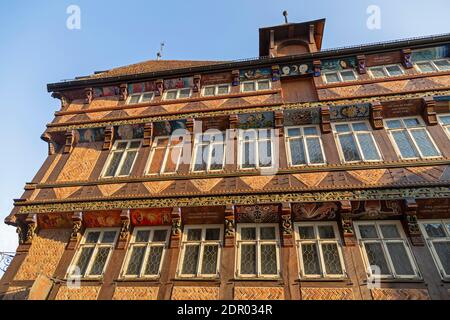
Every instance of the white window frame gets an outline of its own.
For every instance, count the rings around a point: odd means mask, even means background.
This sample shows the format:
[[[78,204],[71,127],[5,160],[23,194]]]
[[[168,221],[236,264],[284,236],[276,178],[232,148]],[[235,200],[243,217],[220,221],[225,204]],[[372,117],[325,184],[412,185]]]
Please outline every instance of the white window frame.
[[[417,116],[413,116],[411,117],[406,117],[392,118],[384,119],[384,125],[387,131],[392,144],[397,154],[400,159],[430,159],[441,158],[442,154],[428,130],[421,117]],[[435,156],[423,156],[421,149],[418,146],[414,138],[410,132],[415,130],[425,130],[426,133],[432,144],[439,154]],[[400,150],[399,146],[398,146],[392,133],[395,131],[405,131],[409,140],[412,144],[413,147],[419,156],[417,157],[403,157]],[[401,128],[389,129],[387,125],[387,121],[391,121],[392,120],[399,120],[402,126]],[[408,119],[417,119],[419,123],[417,127],[407,127],[403,121]]]
[[[248,81],[244,81],[240,83],[240,90],[242,93],[253,92],[268,90],[271,90],[272,88],[272,82],[270,78],[265,78],[267,79],[261,79]],[[249,91],[245,91],[244,88],[244,84],[246,84],[247,83],[254,83],[255,87],[255,90]],[[260,89],[259,87],[259,83],[262,82],[268,82],[269,86],[267,89]]]
[[[368,69],[371,78],[375,79],[379,79],[391,77],[397,77],[401,76],[405,74],[405,72],[403,68],[400,64],[391,64],[387,65],[382,65],[370,67]],[[400,72],[401,70],[401,75],[391,75],[388,70],[387,68],[389,67],[393,67],[394,66],[399,67]],[[373,69],[378,69],[376,68],[380,68],[383,70],[384,76],[382,77],[376,77],[373,72]]]
[[[122,266],[121,271],[121,278],[126,279],[150,279],[159,278],[160,276],[165,257],[169,242],[171,229],[167,226],[158,226],[156,227],[135,227],[127,250],[126,257]],[[146,275],[145,270],[147,263],[151,247],[163,247],[163,251],[161,257],[158,273],[155,275]],[[144,257],[142,263],[141,269],[139,275],[128,275],[126,274],[132,254],[134,247],[145,247]],[[153,242],[153,240],[149,240],[147,243],[141,242],[136,242],[136,236],[139,231],[150,231],[149,239],[153,239],[154,232],[160,230],[166,230],[166,240],[163,242]]]
[[[280,240],[279,225],[275,223],[237,223],[236,244],[236,261],[235,272],[237,278],[248,279],[279,279],[281,276],[280,246]],[[261,254],[260,256],[261,249],[261,245],[266,244],[275,245],[276,249],[277,274],[273,275],[263,274],[261,272]],[[256,274],[241,274],[240,270],[241,262],[241,244],[251,244],[256,245]],[[275,227],[275,240],[260,240],[260,229],[264,227]],[[241,229],[244,228],[248,228],[248,227],[256,229],[256,240],[241,240]]]
[[[276,137],[273,128],[258,128],[256,129],[239,129],[238,138],[238,150],[237,154],[238,158],[238,169],[242,170],[269,169],[274,168],[275,157],[274,146],[274,140]],[[271,147],[271,166],[260,166],[259,151],[259,141],[270,141]],[[248,144],[253,142],[255,146],[255,162],[254,166],[247,168],[243,167],[243,161],[242,157],[244,154],[244,144]],[[244,134],[249,131],[255,131],[256,139],[244,140]],[[260,139],[259,136],[259,130],[269,130],[269,138],[265,137]]]
[[[442,118],[445,117],[450,117],[450,113],[446,113],[448,114],[439,114],[438,116],[439,122],[441,126],[447,135],[450,140],[450,124],[444,124]]]
[[[362,220],[360,221],[354,221],[355,234],[359,245],[361,254],[362,254],[367,276],[379,279],[421,279],[421,274],[417,262],[412,252],[411,247],[400,222],[392,220],[377,221],[371,220]],[[389,252],[385,243],[401,243],[404,247],[412,268],[415,274],[410,276],[406,275],[397,275]],[[382,248],[387,265],[391,275],[379,275],[373,274],[369,264],[370,263],[364,245],[366,243],[380,243]],[[380,227],[382,225],[396,225],[400,238],[388,239],[383,237]],[[359,225],[373,225],[376,229],[378,237],[377,238],[363,239],[360,234]]]
[[[221,132],[223,137],[223,141],[216,141],[210,142],[212,141],[205,142],[204,140],[200,141],[200,137],[202,140],[204,136],[210,136],[217,135],[217,133],[206,133],[196,134],[194,139],[194,145],[192,157],[192,161],[190,170],[195,173],[204,172],[219,172],[224,170],[226,154],[226,141],[228,141],[227,137],[227,133]],[[206,170],[195,170],[195,168],[197,157],[197,150],[200,145],[203,146],[208,146],[208,157],[206,163]],[[223,152],[222,167],[219,169],[211,169],[211,166],[213,146],[218,146],[223,145]]]
[[[202,96],[207,97],[221,96],[230,94],[230,84],[226,83],[222,83],[224,84],[208,85],[204,86],[202,89]],[[207,88],[214,88],[214,94],[212,95],[206,95],[205,93]],[[223,87],[226,86],[227,88],[227,93],[224,93],[220,94],[218,90],[219,90],[219,87]]]
[[[145,175],[162,175],[177,174],[179,167],[183,154],[184,141],[185,141],[184,137],[179,137],[183,139],[180,143],[174,146],[172,144],[172,138],[175,136],[160,136],[154,138],[150,152],[150,156],[148,159],[146,166]],[[163,162],[161,167],[158,173],[149,173],[149,171],[156,149],[165,149]],[[166,163],[170,154],[170,149],[180,148],[181,149],[176,166],[175,171],[171,172],[165,172]],[[157,147],[157,141],[162,139],[168,139],[168,144],[164,147]]]
[[[101,178],[105,178],[126,177],[131,175],[132,172],[137,159],[138,158],[140,149],[142,145],[142,139],[131,139],[129,140],[117,140],[115,141],[104,167],[102,171]],[[108,170],[114,155],[117,152],[121,152],[122,149],[117,149],[118,144],[126,142],[128,143],[125,149],[122,150],[123,154],[118,166],[116,172],[114,176],[105,176]],[[119,174],[121,170],[127,156],[128,152],[133,152],[133,150],[137,152],[130,169],[130,173],[127,175],[121,175]],[[130,148],[131,144],[139,141],[139,147],[135,148]]]
[[[75,254],[71,262],[66,274],[66,278],[85,279],[99,279],[103,278],[105,272],[109,264],[112,255],[118,240],[118,236],[120,232],[120,228],[86,228],[82,238]],[[84,274],[79,276],[72,274],[75,267],[81,254],[83,248],[87,248],[88,247],[93,247],[94,249],[87,266]],[[108,246],[110,249],[101,274],[99,275],[90,275],[91,270],[98,252],[98,248],[103,248]],[[111,243],[101,243],[101,240],[105,232],[109,231],[115,231],[116,233],[114,241]],[[99,238],[96,243],[86,243],[86,241],[88,234],[94,232],[100,232]]]
[[[358,80],[358,76],[354,69],[346,69],[345,70],[341,70],[335,71],[324,72],[322,75],[323,82],[326,84],[333,84],[347,82],[351,82],[356,81]],[[348,72],[348,71],[352,72],[355,78],[356,79],[350,80],[344,80],[343,75],[342,77],[341,72]],[[325,76],[330,74],[336,74],[339,80],[340,81],[334,82],[329,82]]]
[[[347,276],[343,255],[342,250],[342,243],[339,234],[337,223],[332,221],[324,221],[320,222],[298,222],[294,223],[294,233],[297,247],[297,251],[299,262],[299,275],[301,279],[339,279],[346,278]],[[337,250],[338,250],[339,260],[341,264],[342,274],[327,275],[326,271],[325,262],[323,257],[322,244],[328,244],[336,244]],[[314,275],[305,274],[304,269],[302,251],[302,244],[314,244],[316,245],[319,262],[320,274]],[[335,237],[332,239],[320,239],[318,230],[320,226],[331,226],[333,229]],[[314,227],[315,239],[301,239],[298,228],[300,227]]]
[[[450,219],[432,219],[430,220],[420,220],[419,225],[428,247],[430,251],[436,266],[440,274],[442,279],[447,281],[450,280],[450,274],[446,274],[439,257],[432,243],[439,242],[450,242],[450,231],[445,224],[450,224]],[[430,237],[426,231],[425,226],[427,224],[439,224],[443,225],[444,231],[447,235],[444,237]]]
[[[221,256],[222,249],[223,243],[223,225],[213,224],[205,224],[201,225],[185,225],[183,230],[182,239],[179,258],[178,262],[177,273],[177,278],[187,278],[191,279],[210,278],[217,278],[220,276]],[[185,255],[185,247],[190,244],[196,244],[200,245],[198,261],[197,266],[197,270],[196,274],[183,274],[182,271]],[[203,259],[204,247],[207,245],[217,245],[218,247],[217,257],[216,274],[202,274],[201,271]],[[206,240],[206,229],[220,229],[219,240]],[[191,229],[201,229],[201,240],[187,240],[188,232]]]
[[[372,162],[379,162],[383,161],[383,156],[379,148],[377,141],[373,135],[373,131],[369,122],[367,121],[349,121],[347,122],[340,122],[332,123],[333,132],[335,141],[337,145],[338,152],[342,163],[351,163]],[[341,135],[348,135],[348,133],[352,135],[355,142],[357,151],[361,159],[362,160],[346,161],[339,137]],[[364,155],[358,138],[356,133],[365,133],[369,134],[372,140],[377,152],[379,156],[379,160],[366,160]],[[358,131],[354,130],[353,125],[358,123],[363,123],[367,125],[368,130],[364,131]],[[337,132],[336,127],[338,125],[342,125],[344,124],[348,125],[350,129],[350,132]]]
[[[317,125],[304,125],[300,126],[293,126],[285,127],[285,137],[287,157],[288,161],[288,165],[291,167],[314,166],[318,166],[326,164],[327,162],[323,146],[322,137],[320,129]],[[300,139],[304,149],[305,153],[305,157],[306,163],[304,164],[292,164],[292,157],[290,145],[291,140],[295,140],[296,139]],[[319,139],[320,148],[322,155],[323,159],[323,163],[311,163],[310,158],[308,145],[306,141],[308,137],[317,138]],[[288,129],[300,129],[300,136],[288,136]],[[315,128],[317,131],[317,135],[305,135],[304,130],[306,128]]]
[[[448,58],[438,58],[440,59],[427,60],[423,60],[414,62],[414,68],[415,68],[417,72],[422,73],[444,72],[449,72],[450,70],[441,70],[435,63],[435,62],[440,61],[446,61],[450,63],[450,59]],[[434,70],[432,71],[423,71],[418,65],[418,63],[430,63],[430,64]]]
[[[136,93],[130,94],[127,100],[127,104],[134,104],[149,103],[154,99],[155,95],[155,93],[150,91],[151,92],[146,92]],[[152,96],[150,100],[146,101],[142,101],[144,97],[145,94],[151,94]],[[139,96],[138,102],[134,103],[131,103],[131,101],[132,97],[136,97],[134,96]]]
[[[164,91],[163,100],[171,101],[181,99],[189,99],[192,95],[193,90],[191,89],[193,88],[179,88],[177,89],[169,89]],[[183,97],[181,98],[180,95],[181,91],[185,91],[183,90],[189,90],[189,96],[187,97]],[[169,99],[168,100],[167,95],[170,92],[176,92],[176,97],[173,99]]]

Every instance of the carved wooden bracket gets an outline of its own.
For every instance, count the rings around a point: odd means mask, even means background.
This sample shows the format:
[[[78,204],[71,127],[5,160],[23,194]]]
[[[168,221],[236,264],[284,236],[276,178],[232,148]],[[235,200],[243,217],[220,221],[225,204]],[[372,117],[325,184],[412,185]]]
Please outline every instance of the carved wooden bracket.
[[[283,244],[284,247],[292,247],[294,243],[293,238],[293,230],[292,215],[292,211],[291,204],[288,202],[284,202],[282,203],[281,204],[281,225]]]
[[[319,60],[314,60],[313,63],[314,77],[318,77],[321,76],[321,61]]]
[[[347,200],[343,200],[345,201],[340,201],[340,214],[341,226],[343,234],[343,241],[344,245],[349,246],[353,246],[356,244],[356,240],[354,231],[353,222],[351,215],[352,213],[352,209],[351,202]]]
[[[71,152],[73,148],[75,141],[75,137],[74,130],[68,130],[65,134],[65,143],[63,153],[65,153],[66,154]]]
[[[403,224],[411,241],[414,246],[424,246],[424,240],[421,232],[418,223],[417,217],[418,205],[415,199],[405,199],[403,203],[404,211],[404,215]]]
[[[162,96],[164,91],[164,83],[162,79],[159,79],[155,81],[156,89],[157,89],[155,93],[156,96]]]
[[[120,216],[121,222],[121,226],[118,244],[117,247],[119,249],[123,249],[125,248],[130,236],[130,223],[131,225],[130,216],[130,210],[128,209],[123,209]]]
[[[424,97],[423,100],[423,110],[422,114],[425,121],[426,121],[427,125],[434,125],[438,124],[437,117],[435,110],[436,103],[433,97]]]
[[[273,66],[272,67],[272,81],[279,81],[280,79],[280,69],[279,65],[275,65]]]
[[[82,226],[83,216],[82,212],[74,212],[71,218],[72,220],[72,231],[70,240],[73,241],[77,242],[79,239],[81,234]]]
[[[408,69],[413,67],[413,65],[411,55],[412,52],[411,49],[403,49],[401,53],[402,53],[402,58],[403,66]]]
[[[358,70],[359,74],[365,74],[367,73],[366,66],[366,59],[365,55],[359,55],[357,56],[358,66]]]
[[[93,88],[86,88],[84,91],[85,98],[85,102],[86,104],[90,104],[92,101],[94,96],[93,93]]]
[[[174,207],[171,214],[172,225],[171,232],[171,236],[170,247],[173,248],[178,248],[180,244],[182,231],[181,211],[181,207]]]
[[[22,234],[23,238],[22,239],[23,244],[31,244],[36,234],[37,224],[37,215],[33,213],[30,213],[25,220],[25,229],[23,233]]]
[[[199,92],[199,91],[201,87],[201,75],[194,75],[193,78],[193,92]]]
[[[144,126],[144,132],[143,147],[146,147],[151,146],[152,142],[153,132],[154,127],[153,123],[145,123]]]
[[[65,95],[60,92],[53,92],[51,96],[56,99],[59,99],[61,102],[61,109],[63,109],[69,106],[70,102],[71,102]]]
[[[240,71],[238,70],[232,70],[232,86],[238,86],[240,83]]]
[[[372,127],[376,130],[385,128],[384,127],[383,118],[383,108],[380,102],[376,101],[371,104],[370,111],[370,118]]]
[[[189,118],[187,119],[186,120],[186,126],[187,132],[188,130],[191,135],[193,133],[194,125],[194,120],[193,118]]]
[[[52,155],[55,154],[56,150],[56,142],[52,140],[51,136],[46,132],[45,132],[41,135],[41,139],[48,143],[48,155]]]
[[[108,126],[105,128],[104,135],[104,141],[102,149],[105,150],[109,150],[112,148],[114,137],[114,127],[112,126]]]
[[[321,108],[321,127],[322,133],[327,133],[331,132],[330,113],[330,111],[328,106],[324,106],[322,107]]]
[[[238,115],[230,115],[229,118],[229,123],[230,129],[236,129],[238,124]]]
[[[284,115],[282,110],[276,110],[278,111],[274,111],[274,115],[275,129],[278,129],[278,135],[279,137],[283,137],[284,135],[284,129],[283,131],[284,125]]]
[[[225,241],[224,246],[226,247],[230,247],[234,246],[235,242],[235,209],[234,205],[227,205],[225,209]]]
[[[119,100],[121,101],[125,101],[127,99],[128,95],[128,86],[125,82],[125,84],[121,84],[119,88]]]

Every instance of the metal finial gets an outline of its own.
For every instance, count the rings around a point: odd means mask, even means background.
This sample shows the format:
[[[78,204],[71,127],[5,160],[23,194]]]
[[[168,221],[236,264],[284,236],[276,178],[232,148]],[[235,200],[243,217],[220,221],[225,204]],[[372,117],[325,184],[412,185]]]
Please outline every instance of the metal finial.
[[[283,15],[285,19],[285,22],[287,25],[288,21],[288,12],[289,11],[285,10],[283,11]]]
[[[156,53],[157,59],[158,61],[162,59],[163,48],[164,48],[165,43],[163,42],[161,43],[160,44],[160,49],[157,53],[157,55]]]

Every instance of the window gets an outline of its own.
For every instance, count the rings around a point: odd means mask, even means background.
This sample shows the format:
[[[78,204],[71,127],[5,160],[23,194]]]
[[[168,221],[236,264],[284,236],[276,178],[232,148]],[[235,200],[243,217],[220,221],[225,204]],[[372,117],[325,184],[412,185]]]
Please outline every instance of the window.
[[[222,244],[222,225],[203,225],[201,226],[185,226],[183,234],[181,253],[181,259],[179,265],[178,275],[181,277],[215,277],[218,275],[220,262],[220,251]]]
[[[241,92],[250,92],[255,91],[270,90],[271,88],[271,81],[268,79],[261,79],[263,80],[258,80],[242,82],[241,85]]]
[[[396,64],[394,65],[390,65],[373,67],[369,68],[369,72],[373,78],[378,78],[391,77],[400,76],[404,74],[404,72],[401,66]]]
[[[446,114],[444,115],[439,115],[438,118],[440,123],[444,129],[450,139],[450,114]]]
[[[191,88],[185,88],[181,89],[173,89],[165,91],[164,96],[164,100],[165,100],[186,99],[191,97],[192,92]]]
[[[286,136],[288,160],[290,166],[324,164],[325,161],[321,137],[317,126],[305,126],[301,127],[286,127]]]
[[[350,123],[335,124],[333,125],[337,142],[340,152],[341,159],[345,162],[377,161],[381,161],[380,151],[379,153],[378,147],[373,137],[372,132],[367,122],[348,122]]]
[[[203,96],[212,96],[225,95],[229,94],[230,86],[227,84],[222,84],[218,85],[214,85],[206,86],[203,88]]]
[[[122,276],[125,278],[136,278],[155,277],[159,276],[163,259],[168,243],[170,229],[166,227],[161,227],[143,228],[139,227],[134,230],[131,240],[130,245],[122,272]]]
[[[326,83],[335,83],[353,81],[357,80],[357,76],[355,72],[353,70],[349,69],[347,70],[328,72],[324,73],[324,79]]]
[[[248,129],[248,130],[239,130],[239,148],[238,152],[239,162],[239,168],[243,169],[262,168],[270,168],[273,164],[273,144],[272,140],[274,136],[272,129]]]
[[[166,136],[164,137],[156,137],[153,143],[149,159],[149,163],[147,166],[147,174],[151,175],[172,173],[176,173],[180,164],[181,160],[183,145],[183,138],[180,136]]]
[[[440,153],[434,143],[423,123],[417,118],[400,118],[398,119],[391,119],[385,120],[385,124],[394,143],[397,152],[403,159],[426,158],[439,157]]]
[[[70,268],[68,273],[71,277],[90,278],[100,278],[102,277],[108,263],[112,251],[116,241],[117,240],[118,230],[114,229],[87,229],[83,237],[79,248]]]
[[[423,61],[417,62],[415,63],[416,69],[420,72],[426,73],[429,72],[446,71],[450,71],[450,60],[448,59],[439,59],[435,60]]]
[[[146,103],[152,101],[154,97],[154,93],[152,92],[145,92],[143,93],[131,94],[128,99],[127,102],[127,104],[133,104]]]
[[[335,222],[321,222],[317,223],[295,223],[295,235],[298,248],[300,264],[300,274],[302,278],[341,278],[346,276],[344,266],[343,258],[341,250],[341,244],[338,237],[338,230]]]
[[[191,170],[195,172],[206,171],[213,171],[222,170],[224,166],[224,162],[225,158],[224,153],[225,142],[223,133],[205,133],[201,134],[197,134],[195,138],[194,157],[191,168]]]
[[[141,145],[141,140],[119,140],[114,143],[112,150],[106,163],[107,163],[102,176],[106,178],[115,177],[128,176],[131,172],[137,157],[138,151]]]
[[[435,262],[441,274],[443,279],[450,279],[450,220],[431,220],[427,221],[421,221],[419,224],[428,246],[429,247]]]
[[[378,222],[370,221],[359,221],[354,223],[356,230],[356,234],[359,241],[368,272],[372,276],[382,278],[419,278],[419,274],[408,243],[401,229],[401,224],[396,221],[382,221]],[[377,266],[380,274],[374,274],[372,269],[368,266]]]
[[[251,277],[255,278],[264,277],[279,277],[280,273],[279,248],[279,229],[277,224],[238,224],[237,240],[238,248],[237,271],[237,275],[241,277]]]

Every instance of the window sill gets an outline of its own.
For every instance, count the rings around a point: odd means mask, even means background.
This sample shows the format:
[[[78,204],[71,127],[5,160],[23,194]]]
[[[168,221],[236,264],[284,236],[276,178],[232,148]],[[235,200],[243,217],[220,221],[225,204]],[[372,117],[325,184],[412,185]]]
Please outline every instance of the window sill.
[[[424,279],[420,278],[416,278],[412,279],[376,279],[377,283],[378,281],[381,283],[418,283],[423,284],[425,283]],[[368,281],[366,280],[365,279],[362,283],[362,285],[367,285]]]
[[[219,277],[213,278],[198,278],[200,277],[184,278],[179,277],[171,279],[171,281],[176,282],[191,282],[189,281],[201,282],[220,283],[221,281]]]
[[[337,282],[342,283],[346,282],[350,285],[352,284],[351,279],[347,277],[343,278],[300,278],[294,281],[297,282],[328,282]]]
[[[280,277],[269,278],[265,277],[264,278],[256,277],[236,277],[232,279],[232,281],[241,282],[249,281],[252,282],[258,281],[273,282],[281,282],[283,279]]]

